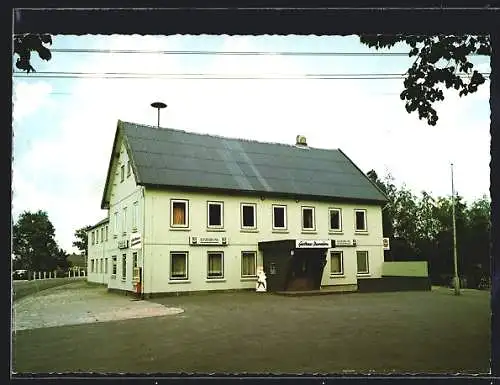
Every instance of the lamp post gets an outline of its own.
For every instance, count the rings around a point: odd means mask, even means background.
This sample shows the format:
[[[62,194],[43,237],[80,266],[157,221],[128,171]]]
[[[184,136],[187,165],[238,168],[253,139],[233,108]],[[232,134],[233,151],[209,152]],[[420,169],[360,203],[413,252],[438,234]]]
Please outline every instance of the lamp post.
[[[158,110],[158,122],[157,124],[159,128],[160,126],[160,109],[166,108],[168,106],[165,103],[161,102],[154,102],[150,105]]]
[[[454,287],[455,295],[460,295],[460,286],[458,270],[457,256],[456,233],[455,205],[455,197],[453,177],[453,163],[451,163],[451,173],[452,195],[452,210],[453,232],[453,245],[454,267]]]

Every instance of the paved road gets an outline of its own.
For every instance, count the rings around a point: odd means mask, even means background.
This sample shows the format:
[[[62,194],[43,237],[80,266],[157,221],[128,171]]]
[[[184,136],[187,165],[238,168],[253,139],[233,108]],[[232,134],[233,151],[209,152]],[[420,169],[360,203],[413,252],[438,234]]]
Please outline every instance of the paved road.
[[[102,322],[135,318],[140,318],[160,316],[183,313],[183,309],[176,307],[168,307],[160,304],[147,301],[139,301],[122,294],[108,293],[105,287],[89,285],[83,280],[65,285],[47,289],[20,299],[14,303],[13,312],[13,323],[12,327],[15,331],[67,325],[73,325],[97,322]]]

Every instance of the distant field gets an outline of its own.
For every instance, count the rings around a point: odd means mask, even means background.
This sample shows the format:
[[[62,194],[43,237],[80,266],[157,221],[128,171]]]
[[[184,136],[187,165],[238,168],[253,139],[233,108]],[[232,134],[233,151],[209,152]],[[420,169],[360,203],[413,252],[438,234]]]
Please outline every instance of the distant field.
[[[64,285],[79,279],[85,279],[84,277],[82,278],[60,278],[41,280],[33,280],[29,281],[25,280],[21,281],[13,281],[13,300],[15,301],[34,293],[57,286]]]

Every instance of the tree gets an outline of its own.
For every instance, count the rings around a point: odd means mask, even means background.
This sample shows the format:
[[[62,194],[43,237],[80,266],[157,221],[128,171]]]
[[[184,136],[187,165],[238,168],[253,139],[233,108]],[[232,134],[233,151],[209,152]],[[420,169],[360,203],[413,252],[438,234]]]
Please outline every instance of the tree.
[[[59,250],[56,242],[54,238],[55,232],[54,227],[50,221],[46,212],[40,210],[35,213],[26,211],[21,214],[13,228],[13,252],[18,260],[18,266],[28,270],[46,271],[53,270],[57,265],[56,260]]]
[[[31,64],[31,52],[37,52],[40,58],[47,61],[52,57],[50,49],[45,46],[47,44],[52,45],[52,38],[50,34],[46,34],[26,33],[28,34],[14,35],[14,55],[17,55],[16,66],[19,70],[30,72],[35,72],[35,70]]]
[[[478,71],[473,69],[474,65],[469,60],[469,55],[491,55],[490,35],[478,36],[444,35],[429,36],[417,35],[377,35],[360,35],[361,43],[377,49],[394,47],[398,43],[404,42],[410,46],[409,57],[416,57],[413,63],[405,75],[404,88],[399,97],[406,101],[405,106],[408,113],[418,111],[419,119],[426,119],[429,125],[435,125],[438,119],[437,113],[433,106],[434,102],[444,100],[443,87],[456,89],[461,97],[476,92],[479,86],[485,82],[484,76]],[[467,77],[468,81],[463,80]]]
[[[86,255],[88,248],[88,240],[87,231],[93,226],[86,226],[84,227],[76,230],[75,233],[75,237],[76,239],[77,240],[73,241],[73,246],[78,248],[81,251],[82,255]]]

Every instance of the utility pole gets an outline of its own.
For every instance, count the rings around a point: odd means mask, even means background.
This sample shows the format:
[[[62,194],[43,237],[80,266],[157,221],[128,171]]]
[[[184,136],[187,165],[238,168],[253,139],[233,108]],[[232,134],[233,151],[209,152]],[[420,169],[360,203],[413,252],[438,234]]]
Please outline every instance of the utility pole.
[[[453,171],[453,163],[451,163],[451,173],[452,195],[452,209],[453,231],[453,245],[454,267],[454,287],[455,295],[460,295],[460,284],[458,270],[457,256],[456,233],[455,205],[455,194],[454,190]]]

